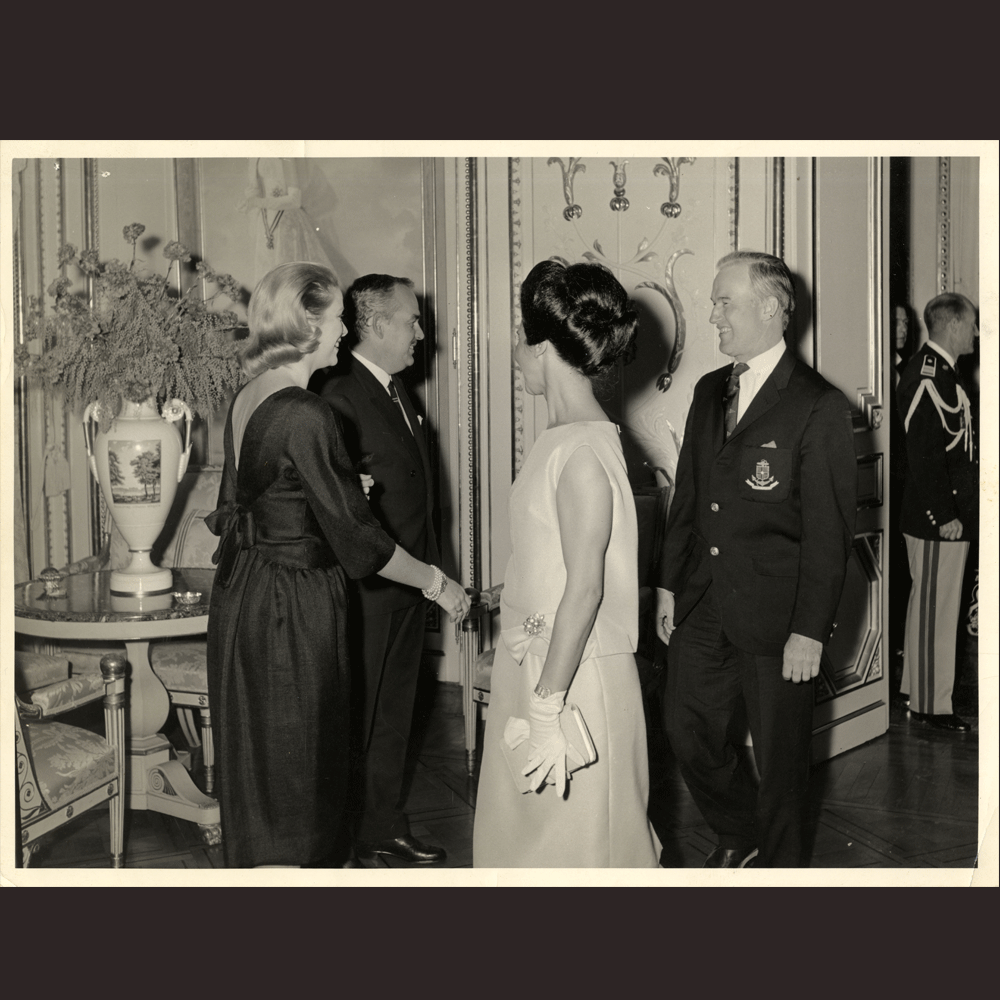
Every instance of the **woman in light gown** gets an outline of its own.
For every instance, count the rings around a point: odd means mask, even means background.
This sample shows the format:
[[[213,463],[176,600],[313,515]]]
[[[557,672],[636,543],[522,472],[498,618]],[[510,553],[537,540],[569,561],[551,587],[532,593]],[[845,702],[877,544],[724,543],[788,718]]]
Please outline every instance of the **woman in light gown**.
[[[511,552],[501,597],[501,637],[495,655],[474,832],[473,858],[475,867],[656,867],[659,847],[646,814],[649,780],[643,706],[634,655],[638,630],[637,533],[635,509],[617,429],[595,399],[592,381],[610,373],[616,361],[632,351],[637,317],[622,286],[604,266],[546,261],[533,268],[521,287],[522,324],[517,332],[513,354],[529,394],[545,396],[549,424],[535,443],[509,494]],[[567,752],[573,763],[561,723],[566,703],[579,707],[597,752],[597,761],[567,777]],[[503,747],[518,743],[508,719],[527,720],[527,766],[534,790],[519,791]]]
[[[248,166],[248,185],[238,206],[238,211],[258,215],[255,224],[255,282],[280,264],[295,261],[306,261],[333,268],[317,234],[317,229],[302,206],[302,190],[295,162],[292,158],[250,158]]]

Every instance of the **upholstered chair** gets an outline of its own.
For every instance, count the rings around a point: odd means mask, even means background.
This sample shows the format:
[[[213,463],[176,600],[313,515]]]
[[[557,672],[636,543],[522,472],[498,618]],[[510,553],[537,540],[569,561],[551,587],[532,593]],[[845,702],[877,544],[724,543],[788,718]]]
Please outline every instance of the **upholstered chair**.
[[[156,641],[150,644],[149,653],[152,668],[166,688],[189,746],[202,746],[206,793],[214,790],[214,750],[207,682],[206,639],[199,637],[192,639]],[[203,519],[217,508],[222,469],[203,468],[187,474],[161,538],[169,538],[158,564],[167,567],[212,568],[211,558],[219,539],[209,531]],[[200,738],[192,716],[196,709],[200,717]]]
[[[192,748],[202,747],[206,793],[214,790],[214,751],[207,683],[206,642],[201,638],[178,640],[163,640],[150,643],[149,655],[152,668],[167,689],[187,745]],[[217,507],[222,470],[213,466],[188,471],[183,478],[163,530],[153,547],[152,558],[157,565],[164,567],[212,568],[211,558],[219,540],[205,527],[204,518]],[[74,643],[62,646],[61,655],[70,659],[75,678],[93,671],[102,653],[109,651],[107,644]],[[112,528],[107,560],[111,569],[119,569],[129,563],[127,544],[116,529]],[[200,717],[200,734],[194,719],[196,709]],[[93,686],[96,680],[90,675],[86,682]],[[99,690],[89,700],[100,696]]]
[[[656,557],[661,549],[671,490],[670,485],[634,489],[638,535],[639,631],[636,661],[644,694],[652,694],[661,679],[662,664],[656,655],[655,604],[652,575],[656,567]],[[470,775],[474,774],[479,706],[488,706],[495,648],[481,649],[489,615],[498,608],[503,584],[481,591],[462,623],[462,678],[465,725],[467,770]]]
[[[44,708],[16,697],[15,755],[18,787],[20,837],[23,867],[27,866],[42,837],[93,807],[108,802],[110,809],[110,854],[112,868],[124,867],[125,701],[126,660],[124,655],[111,653],[99,660],[104,688],[104,713],[105,733],[103,737],[76,726],[49,720]],[[53,672],[68,671],[70,666],[65,659],[50,657],[49,669]],[[42,670],[41,662],[36,660],[35,669]]]
[[[16,695],[26,703],[36,708],[46,717],[58,715],[100,699],[105,693],[105,684],[100,665],[103,652],[124,652],[124,647],[112,649],[94,647],[90,650],[61,650],[55,655],[23,651],[14,651],[14,683]]]

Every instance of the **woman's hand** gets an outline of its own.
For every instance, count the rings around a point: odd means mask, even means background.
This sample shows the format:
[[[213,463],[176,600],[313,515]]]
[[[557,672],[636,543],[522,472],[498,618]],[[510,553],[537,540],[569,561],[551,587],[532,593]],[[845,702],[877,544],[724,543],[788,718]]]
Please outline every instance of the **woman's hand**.
[[[562,691],[543,697],[532,691],[529,702],[529,739],[528,762],[522,773],[526,775],[533,774],[530,784],[530,790],[535,791],[549,778],[555,786],[557,794],[561,799],[565,792],[567,773],[566,759],[567,755],[576,763],[584,763],[578,751],[567,742],[561,727],[560,718],[565,702],[566,692]]]
[[[361,486],[366,496],[369,496],[370,490],[374,483],[373,477],[362,472],[359,476]]]
[[[245,214],[254,209],[262,207],[262,198],[255,196],[248,196],[239,201],[237,205],[237,210],[242,213]]]
[[[470,598],[461,585],[448,577],[444,590],[435,602],[449,614],[451,621],[457,621],[464,617],[470,608]]]

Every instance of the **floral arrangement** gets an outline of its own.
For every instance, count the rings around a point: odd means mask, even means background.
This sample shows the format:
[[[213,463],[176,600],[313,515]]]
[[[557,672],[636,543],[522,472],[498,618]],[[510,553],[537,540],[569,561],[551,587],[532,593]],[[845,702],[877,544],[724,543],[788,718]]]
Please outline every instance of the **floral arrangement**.
[[[75,407],[95,402],[101,430],[105,432],[120,413],[124,402],[140,403],[152,397],[167,404],[163,414],[181,399],[206,418],[245,380],[237,358],[237,345],[233,333],[241,324],[234,311],[210,311],[209,306],[220,294],[237,303],[242,297],[242,290],[232,275],[216,273],[201,260],[194,265],[199,276],[217,287],[208,298],[193,294],[200,281],[182,295],[171,294],[170,272],[192,258],[189,250],[178,241],[167,242],[162,253],[169,262],[165,275],[144,273],[135,267],[137,242],[146,227],[135,222],[122,230],[126,242],[132,246],[132,260],[127,266],[117,259],[102,264],[95,249],[79,252],[69,243],[58,250],[59,267],[75,264],[83,274],[93,279],[93,299],[70,293],[71,280],[64,276],[53,281],[46,292],[55,299],[54,309],[46,317],[37,296],[30,299],[26,324],[29,342],[15,349],[16,373],[65,387],[68,402]]]

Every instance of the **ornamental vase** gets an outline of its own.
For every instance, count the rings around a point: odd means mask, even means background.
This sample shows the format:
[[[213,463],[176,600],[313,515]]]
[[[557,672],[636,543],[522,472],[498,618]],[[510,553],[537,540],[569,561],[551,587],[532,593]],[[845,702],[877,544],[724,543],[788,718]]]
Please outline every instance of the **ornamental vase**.
[[[110,587],[112,594],[131,595],[149,595],[172,591],[172,571],[155,567],[151,557],[152,546],[162,530],[190,456],[192,415],[188,406],[179,400],[173,400],[165,406],[162,418],[152,397],[141,403],[124,402],[121,413],[106,432],[99,431],[96,404],[89,405],[84,415],[84,427],[91,470],[99,485],[112,518],[128,545],[131,560],[126,568],[111,573]],[[175,424],[183,417],[186,423],[184,440]]]

